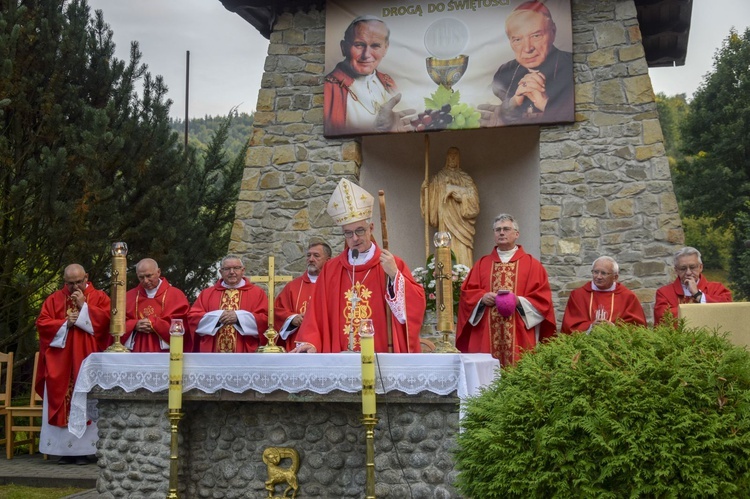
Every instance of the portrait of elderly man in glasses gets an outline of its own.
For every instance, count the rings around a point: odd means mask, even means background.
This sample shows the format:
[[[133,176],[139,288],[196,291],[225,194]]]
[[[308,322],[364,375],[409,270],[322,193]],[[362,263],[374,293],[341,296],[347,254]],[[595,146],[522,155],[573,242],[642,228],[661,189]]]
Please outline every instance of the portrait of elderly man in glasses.
[[[591,271],[592,279],[583,286],[572,291],[568,300],[563,319],[561,333],[583,332],[589,332],[594,325],[601,323],[615,323],[619,321],[646,326],[646,320],[642,306],[634,293],[619,282],[619,266],[615,260],[608,256],[601,256],[593,262]]]
[[[549,10],[541,1],[529,1],[521,4],[506,18],[505,31],[515,58],[501,66],[494,76],[492,84],[493,93],[503,102],[499,106],[489,105],[479,106],[483,126],[497,126],[505,124],[523,124],[527,123],[573,121],[574,113],[574,89],[572,53],[559,50],[554,44],[557,32],[557,28]]]
[[[687,303],[708,303],[731,302],[732,298],[731,292],[722,284],[718,282],[710,282],[702,275],[703,265],[700,252],[696,248],[686,247],[676,253],[674,257],[674,268],[677,276],[674,282],[658,289],[656,293],[654,313],[654,321],[656,325],[667,321],[667,317],[671,316],[672,321],[676,320],[679,305]]]

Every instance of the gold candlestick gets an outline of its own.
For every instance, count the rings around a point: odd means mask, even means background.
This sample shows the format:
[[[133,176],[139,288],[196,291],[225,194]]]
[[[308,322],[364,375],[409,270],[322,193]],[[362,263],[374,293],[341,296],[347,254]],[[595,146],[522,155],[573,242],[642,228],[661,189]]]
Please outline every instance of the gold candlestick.
[[[455,326],[453,320],[453,292],[452,265],[450,245],[452,236],[447,232],[437,232],[434,237],[434,243],[436,247],[434,262],[435,266],[436,295],[437,331],[442,334],[442,339],[436,345],[435,353],[459,353],[450,337],[455,331]]]
[[[171,434],[169,491],[166,499],[178,499],[178,432],[179,422],[184,414],[181,410],[182,398],[183,356],[184,325],[182,319],[172,319],[170,329],[170,352],[168,402],[168,418],[170,422]]]
[[[374,451],[374,429],[378,419],[376,415],[375,372],[374,330],[372,319],[362,319],[360,323],[360,346],[362,369],[362,408],[363,416],[362,421],[366,429],[366,499],[375,499],[375,474]]]
[[[111,296],[111,308],[110,331],[114,339],[114,343],[106,349],[106,352],[130,352],[121,342],[120,338],[125,333],[126,311],[126,288],[127,256],[128,248],[126,242],[114,242],[111,247],[112,261]]]

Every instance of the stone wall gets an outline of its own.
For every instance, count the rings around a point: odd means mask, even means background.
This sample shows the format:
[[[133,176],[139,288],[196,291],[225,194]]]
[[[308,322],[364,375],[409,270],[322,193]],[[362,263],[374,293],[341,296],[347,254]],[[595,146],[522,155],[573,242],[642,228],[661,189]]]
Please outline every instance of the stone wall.
[[[541,182],[542,260],[549,273],[559,321],[569,292],[590,279],[590,264],[597,256],[606,254],[614,257],[620,265],[622,274],[628,276],[627,285],[639,296],[650,320],[656,288],[670,281],[671,256],[684,240],[655,102],[641,40],[635,7],[632,1],[573,0],[574,70],[576,85],[576,123],[568,126],[542,128],[540,138]]]
[[[266,396],[245,400],[215,400],[222,394],[200,395],[201,400],[187,401],[184,405],[187,416],[180,422],[179,475],[179,497],[243,498],[268,496],[263,482],[269,477],[261,455],[266,447],[294,447],[300,454],[298,498],[359,498],[364,496],[366,475],[365,460],[365,433],[361,420],[361,399],[358,394],[331,394],[324,397],[312,394]],[[409,396],[393,393],[386,407],[382,396],[378,397],[380,420],[375,430],[376,497],[384,498],[446,499],[459,496],[452,485],[456,475],[451,453],[458,430],[458,398],[451,396]],[[100,497],[152,498],[165,496],[169,489],[170,431],[165,409],[166,400],[149,393],[116,395],[99,393],[99,428],[98,461],[101,471],[97,486]]]
[[[575,124],[540,128],[541,259],[549,274],[559,324],[570,291],[589,279],[591,263],[596,256],[608,253],[619,261],[626,284],[637,293],[651,319],[655,288],[670,281],[671,256],[684,240],[633,1],[599,0],[572,0],[576,94],[576,120]],[[229,251],[247,255],[253,271],[265,267],[265,256],[275,254],[281,273],[297,275],[304,270],[305,239],[313,234],[328,237],[337,248],[343,246],[324,210],[331,192],[341,177],[358,180],[362,149],[357,139],[329,140],[322,136],[325,12],[311,11],[282,14],[274,28],[257,105],[251,149],[249,153]]]

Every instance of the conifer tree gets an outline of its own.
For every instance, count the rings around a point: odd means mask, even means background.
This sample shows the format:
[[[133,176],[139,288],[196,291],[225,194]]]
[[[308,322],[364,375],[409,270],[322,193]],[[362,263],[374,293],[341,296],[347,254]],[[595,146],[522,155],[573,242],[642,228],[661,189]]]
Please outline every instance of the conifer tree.
[[[132,42],[129,62],[115,58],[111,31],[100,10],[92,14],[85,0],[1,0],[0,19],[0,234],[0,350],[16,349],[28,354],[37,348],[33,321],[45,296],[60,286],[63,267],[72,262],[82,263],[97,287],[108,289],[109,244],[121,240],[129,243],[131,267],[146,255],[159,261],[164,275],[190,295],[207,283],[216,260],[225,253],[242,170],[243,153],[233,161],[223,158],[220,152],[226,136],[217,134],[202,162],[196,150],[183,151],[176,133],[170,129],[167,87],[160,76],[153,77],[142,62],[137,42]]]

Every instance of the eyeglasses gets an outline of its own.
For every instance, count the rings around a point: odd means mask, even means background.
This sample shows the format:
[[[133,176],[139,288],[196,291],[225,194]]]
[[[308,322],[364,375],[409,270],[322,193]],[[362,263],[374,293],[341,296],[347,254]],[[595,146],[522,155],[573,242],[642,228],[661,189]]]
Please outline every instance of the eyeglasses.
[[[700,269],[700,265],[689,265],[691,266],[687,266],[675,267],[675,268],[678,273],[684,273],[688,270],[695,273],[696,272]]]
[[[517,230],[513,227],[497,227],[493,229],[496,233],[505,232],[509,232]]]
[[[238,272],[242,271],[244,267],[240,266],[235,266],[231,267],[222,267],[220,270],[223,272],[229,272],[233,271]]]
[[[87,282],[86,281],[85,277],[84,279],[76,281],[65,281],[65,285],[74,286],[79,286]]]
[[[590,273],[594,276],[601,276],[606,277],[614,274],[615,273],[602,271],[596,270],[594,270]]]
[[[349,230],[345,230],[343,233],[345,238],[349,239],[353,238],[355,234],[359,237],[361,237],[365,235],[367,229],[363,227],[359,227],[353,231]]]

